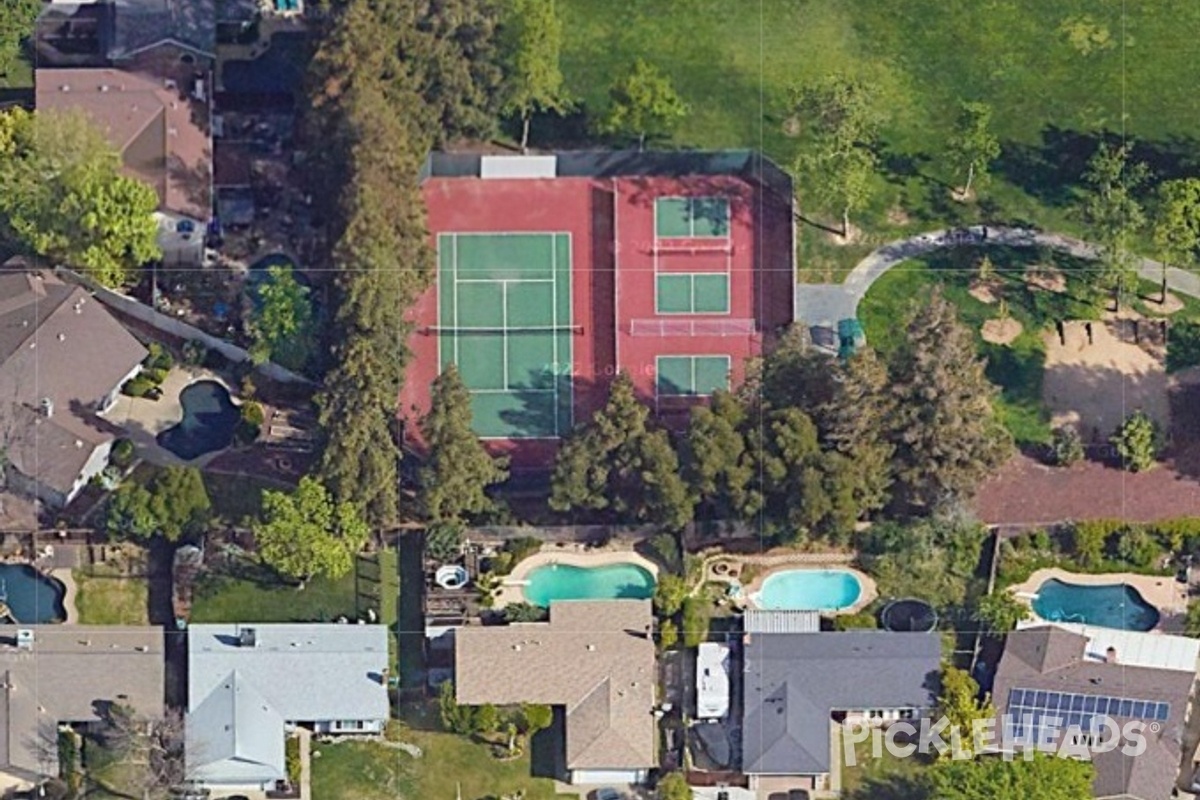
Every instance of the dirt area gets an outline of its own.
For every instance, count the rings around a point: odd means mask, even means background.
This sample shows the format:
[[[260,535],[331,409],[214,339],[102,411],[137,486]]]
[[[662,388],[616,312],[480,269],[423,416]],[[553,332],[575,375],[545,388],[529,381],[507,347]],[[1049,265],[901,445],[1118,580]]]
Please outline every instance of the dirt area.
[[[976,280],[971,283],[969,290],[969,294],[977,300],[985,304],[991,305],[998,302],[1001,290],[997,282],[988,280]]]
[[[1145,345],[1136,344],[1132,335],[1133,319],[1123,318],[1091,322],[1071,321],[1064,324],[1064,341],[1053,329],[1045,334],[1046,353],[1043,399],[1052,416],[1052,425],[1075,424],[1087,441],[1105,441],[1128,414],[1140,409],[1168,429],[1170,422],[1169,383],[1161,355],[1157,351],[1148,326],[1140,325],[1139,332],[1144,331]]]
[[[823,234],[826,240],[831,244],[835,246],[845,246],[859,243],[863,238],[863,231],[852,224],[848,227],[848,235],[844,236],[838,231],[827,231]]]
[[[1056,293],[1065,292],[1067,287],[1066,277],[1061,270],[1047,265],[1032,265],[1025,271],[1024,280],[1032,286]]]
[[[891,224],[898,226],[908,226],[912,220],[902,207],[897,205],[890,208],[887,213],[887,221]]]
[[[1148,313],[1157,316],[1167,316],[1176,313],[1184,308],[1184,303],[1175,294],[1167,293],[1164,303],[1158,303],[1156,299],[1145,302],[1145,308]]]
[[[1002,345],[1006,345],[1012,342],[1019,336],[1023,329],[1020,322],[1011,318],[987,320],[983,325],[981,331],[982,338],[987,342]]]

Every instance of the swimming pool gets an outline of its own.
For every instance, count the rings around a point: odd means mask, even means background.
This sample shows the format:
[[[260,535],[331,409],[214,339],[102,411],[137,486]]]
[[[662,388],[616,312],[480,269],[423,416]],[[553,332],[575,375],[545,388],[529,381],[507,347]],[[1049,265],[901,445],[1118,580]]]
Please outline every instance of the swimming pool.
[[[1073,622],[1134,631],[1149,631],[1158,625],[1160,615],[1156,608],[1145,601],[1135,588],[1122,583],[1086,586],[1068,583],[1057,579],[1050,579],[1042,583],[1033,602],[1033,610],[1043,619],[1054,622]]]
[[[63,621],[65,617],[63,602],[65,588],[59,581],[49,578],[29,565],[4,564],[0,566],[0,597],[8,607],[11,616],[1,619],[0,623],[43,624]]]
[[[819,570],[797,569],[773,573],[766,578],[761,589],[753,598],[759,607],[770,610],[801,610],[834,611],[845,609],[855,604],[862,595],[862,587],[858,577],[846,570]]]
[[[228,447],[232,443],[235,429],[240,418],[240,411],[233,403],[227,389],[217,381],[203,380],[189,385],[181,391],[179,398],[184,414],[182,421],[157,435],[156,440],[158,444],[182,459],[191,460],[201,455]]]
[[[560,564],[548,564],[532,569],[527,578],[529,583],[523,588],[526,601],[547,608],[552,601],[610,599],[650,599],[655,593],[655,578],[649,571],[638,565],[629,563],[620,563],[594,567],[583,567]]]

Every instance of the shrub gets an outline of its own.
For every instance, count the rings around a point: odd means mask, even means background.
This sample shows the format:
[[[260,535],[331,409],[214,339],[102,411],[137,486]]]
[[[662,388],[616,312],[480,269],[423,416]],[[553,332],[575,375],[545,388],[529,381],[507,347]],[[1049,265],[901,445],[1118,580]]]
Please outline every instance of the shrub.
[[[649,544],[667,568],[673,571],[681,571],[681,553],[677,537],[669,532],[662,532],[654,536],[649,540]]]
[[[670,617],[677,613],[681,608],[687,595],[688,589],[686,582],[680,576],[672,574],[665,574],[660,576],[653,601],[655,609],[661,617]]]
[[[1132,472],[1144,471],[1153,467],[1162,445],[1162,436],[1157,424],[1142,411],[1136,411],[1126,419],[1113,435],[1111,441],[1122,460],[1123,467]]]
[[[1134,526],[1120,532],[1116,541],[1116,554],[1123,561],[1136,567],[1145,569],[1154,565],[1162,555],[1162,549],[1152,536],[1142,526]]]
[[[144,397],[157,387],[156,383],[143,374],[139,374],[128,381],[122,386],[121,391],[125,395],[137,398]]]
[[[873,613],[865,612],[860,612],[853,614],[844,614],[836,616],[833,621],[833,626],[835,630],[840,631],[863,629],[874,629],[878,627],[876,617]]]
[[[1065,425],[1054,429],[1052,434],[1051,449],[1051,455],[1052,463],[1058,466],[1068,467],[1083,460],[1085,456],[1085,450],[1082,438],[1075,426],[1071,425]]]
[[[659,630],[659,640],[661,649],[666,650],[672,649],[677,645],[679,637],[677,627],[673,621],[669,619],[665,619],[660,623]]]
[[[504,618],[507,623],[541,622],[547,620],[549,615],[548,609],[526,602],[508,603],[504,608]]]
[[[1196,638],[1200,638],[1200,599],[1192,599],[1189,602],[1184,620],[1184,634],[1189,637]]]
[[[240,420],[235,428],[234,436],[238,444],[243,445],[247,445],[251,444],[257,440],[261,432],[261,426],[250,424],[245,419]]]
[[[118,467],[123,468],[128,466],[132,463],[135,453],[135,449],[131,440],[122,437],[114,442],[110,455],[110,463]]]
[[[1093,520],[1076,523],[1071,530],[1071,544],[1073,556],[1080,565],[1086,568],[1097,568],[1104,559],[1109,537],[1121,528],[1121,522],[1112,520]]]
[[[265,421],[265,413],[261,404],[255,401],[247,401],[241,405],[241,420],[251,425],[261,427]]]
[[[148,345],[148,355],[144,362],[145,366],[149,369],[163,372],[164,374],[174,366],[175,361],[170,351],[157,342],[153,342]]]
[[[286,739],[285,756],[286,770],[289,782],[294,786],[299,786],[301,778],[301,765],[300,742],[299,737],[295,736],[291,736]]]
[[[205,362],[208,350],[201,342],[194,340],[188,340],[183,343],[182,350],[182,360],[185,365],[194,367],[199,366]]]
[[[451,520],[442,520],[431,523],[426,530],[425,541],[425,548],[427,556],[439,562],[448,562],[457,559],[462,553],[462,546],[464,529],[461,523]]]
[[[141,375],[143,376],[155,386],[159,386],[165,381],[168,374],[168,370],[155,367],[147,367],[142,370]]]
[[[683,601],[682,625],[684,646],[689,648],[696,647],[708,639],[709,617],[709,602],[699,597],[689,597]]]

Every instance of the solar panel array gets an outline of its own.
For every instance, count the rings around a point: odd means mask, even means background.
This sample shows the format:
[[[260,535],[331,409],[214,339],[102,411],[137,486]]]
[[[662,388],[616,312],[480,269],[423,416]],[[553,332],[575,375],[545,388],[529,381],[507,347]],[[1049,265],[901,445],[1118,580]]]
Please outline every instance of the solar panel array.
[[[1040,728],[1045,720],[1055,719],[1060,732],[1076,725],[1082,732],[1092,732],[1097,717],[1109,716],[1160,722],[1169,718],[1169,703],[1119,696],[1085,695],[1081,694],[1017,688],[1010,691],[1006,712],[1008,730],[1013,738],[1022,738],[1032,733]]]

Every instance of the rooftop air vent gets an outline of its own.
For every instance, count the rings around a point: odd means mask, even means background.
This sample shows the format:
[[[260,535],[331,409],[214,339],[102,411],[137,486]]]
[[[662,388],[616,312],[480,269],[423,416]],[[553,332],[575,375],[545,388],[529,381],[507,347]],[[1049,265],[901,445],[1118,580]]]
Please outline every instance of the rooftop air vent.
[[[239,646],[253,648],[258,647],[257,633],[256,628],[243,628],[239,630],[238,641]]]

